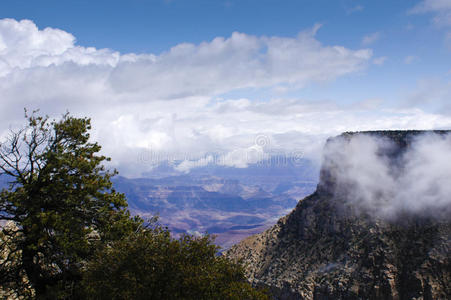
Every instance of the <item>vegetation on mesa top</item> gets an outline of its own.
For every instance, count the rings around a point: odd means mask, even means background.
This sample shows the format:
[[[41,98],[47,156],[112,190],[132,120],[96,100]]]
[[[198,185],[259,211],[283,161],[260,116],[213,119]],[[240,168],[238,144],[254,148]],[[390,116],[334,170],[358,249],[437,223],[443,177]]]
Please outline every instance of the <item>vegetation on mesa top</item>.
[[[102,163],[110,158],[97,154],[101,149],[100,144],[89,142],[90,118],[76,118],[66,114],[58,121],[51,121],[34,113],[26,116],[28,123],[24,128],[11,133],[0,146],[0,174],[8,178],[10,188],[0,191],[0,220],[10,222],[0,230],[0,294],[41,299],[112,299],[160,299],[177,297],[187,299],[266,299],[265,295],[253,289],[245,282],[243,268],[215,254],[217,250],[209,237],[198,238],[186,236],[179,240],[171,238],[168,231],[158,226],[146,228],[142,219],[130,216],[125,197],[112,188],[111,177],[117,173],[106,171]],[[146,275],[158,273],[158,278]]]
[[[451,133],[451,130],[374,130],[372,131],[356,131],[346,132],[336,137],[342,137],[349,138],[356,135],[365,135],[374,136],[380,138],[387,138],[395,142],[401,146],[406,146],[411,138],[419,135],[428,134],[435,134],[442,135]]]

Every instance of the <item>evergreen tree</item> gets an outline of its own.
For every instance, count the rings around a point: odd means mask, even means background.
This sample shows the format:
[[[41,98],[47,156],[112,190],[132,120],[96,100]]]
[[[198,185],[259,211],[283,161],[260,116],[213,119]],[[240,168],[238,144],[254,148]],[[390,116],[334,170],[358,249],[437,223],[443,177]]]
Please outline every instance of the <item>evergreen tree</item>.
[[[199,238],[187,235],[179,239],[171,237],[170,232],[152,222],[146,227],[142,219],[130,216],[125,197],[112,188],[111,177],[117,173],[107,171],[103,164],[108,158],[98,154],[101,148],[97,143],[90,142],[89,133],[91,127],[89,118],[75,118],[66,113],[58,122],[34,114],[27,116],[28,123],[23,129],[11,133],[0,146],[0,178],[6,179],[10,184],[0,192],[0,297],[51,299],[254,299],[269,299],[265,294],[254,289],[246,282],[242,266],[218,255],[218,248],[209,236]]]
[[[9,288],[15,290],[17,295],[34,296],[38,298],[67,298],[76,297],[84,266],[99,245],[116,240],[133,231],[140,226],[141,220],[137,218],[130,218],[125,197],[113,189],[110,179],[116,173],[106,171],[103,164],[108,158],[98,154],[101,148],[97,143],[90,142],[89,131],[91,129],[90,118],[76,118],[66,114],[58,121],[51,121],[46,117],[37,116],[34,111],[31,116],[26,116],[28,124],[19,131],[11,132],[7,139],[0,145],[0,175],[8,180],[10,186],[0,192],[0,225],[3,224],[0,236],[0,285],[4,290]]]
[[[269,299],[267,295],[255,289],[246,281],[243,268],[240,263],[235,263],[223,256],[218,255],[218,247],[212,243],[212,239],[208,236],[200,237],[185,235],[178,239],[173,238],[168,230],[159,226],[138,231],[123,239],[114,242],[108,247],[102,248],[88,265],[84,280],[84,284],[87,299],[100,300],[120,299],[167,300],[177,299],[208,300],[260,300]]]

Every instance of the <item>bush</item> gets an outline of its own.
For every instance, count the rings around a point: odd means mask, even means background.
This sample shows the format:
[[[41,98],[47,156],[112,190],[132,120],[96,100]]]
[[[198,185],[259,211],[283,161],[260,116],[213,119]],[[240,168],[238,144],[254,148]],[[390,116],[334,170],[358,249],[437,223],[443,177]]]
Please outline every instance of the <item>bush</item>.
[[[99,251],[95,257],[88,265],[83,282],[88,299],[216,299],[269,299],[263,292],[255,290],[246,282],[242,265],[233,262],[222,256],[217,255],[218,247],[214,245],[210,236],[196,237],[185,235],[178,239],[172,238],[168,230],[157,225],[137,232],[124,239],[115,242]]]

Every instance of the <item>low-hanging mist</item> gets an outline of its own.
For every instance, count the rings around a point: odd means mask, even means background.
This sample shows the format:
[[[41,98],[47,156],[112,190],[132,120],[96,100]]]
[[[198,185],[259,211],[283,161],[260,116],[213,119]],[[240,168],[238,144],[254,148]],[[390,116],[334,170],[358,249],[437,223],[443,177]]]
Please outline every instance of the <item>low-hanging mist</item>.
[[[402,214],[418,214],[442,217],[449,214],[451,203],[451,187],[450,183],[451,173],[451,136],[449,132],[404,132],[402,137],[386,137],[369,133],[345,134],[329,141],[325,148],[322,177],[322,183],[340,199],[360,212],[367,213],[375,217],[392,219]]]

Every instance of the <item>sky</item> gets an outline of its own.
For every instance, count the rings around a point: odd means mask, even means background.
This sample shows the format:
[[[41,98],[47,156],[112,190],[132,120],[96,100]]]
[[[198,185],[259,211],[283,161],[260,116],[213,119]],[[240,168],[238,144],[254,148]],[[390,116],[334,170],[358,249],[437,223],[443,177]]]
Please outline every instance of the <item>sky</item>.
[[[318,160],[325,139],[345,131],[383,129],[451,129],[451,0],[381,1],[359,0],[259,0],[206,0],[52,1],[5,0],[0,2],[0,136],[5,136],[9,130],[24,124],[23,109],[40,109],[41,113],[56,117],[68,111],[75,115],[93,118],[93,138],[101,143],[104,152],[124,176],[139,176],[154,169],[163,158],[173,161],[177,170],[187,172],[196,167],[216,162],[231,167],[243,168],[275,154]]]

